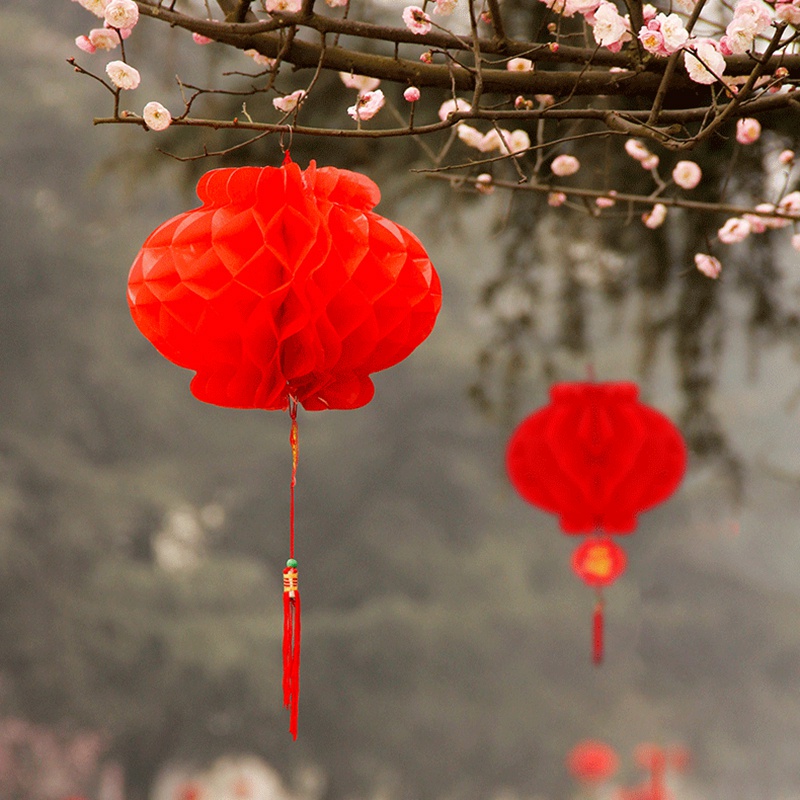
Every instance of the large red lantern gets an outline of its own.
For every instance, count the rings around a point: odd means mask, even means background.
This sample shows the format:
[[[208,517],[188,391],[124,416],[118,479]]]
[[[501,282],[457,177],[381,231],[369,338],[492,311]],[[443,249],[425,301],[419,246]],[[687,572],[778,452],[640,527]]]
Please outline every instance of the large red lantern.
[[[290,558],[284,571],[284,700],[291,710],[290,730],[296,738],[299,680],[300,602],[294,553],[294,495],[298,446],[296,413],[298,403],[308,410],[357,408],[369,402],[375,390],[370,375],[406,358],[431,332],[441,304],[441,283],[423,247],[411,232],[372,211],[380,198],[379,187],[363,175],[331,167],[302,169],[287,157],[281,167],[213,169],[201,178],[196,189],[202,205],[162,223],[147,239],[131,267],[128,286],[129,309],[138,328],[166,358],[195,372],[190,391],[200,400],[227,407],[289,410],[291,418],[292,473],[290,503]]]
[[[607,534],[629,534],[635,530],[637,515],[669,497],[679,484],[686,468],[686,447],[678,430],[666,416],[640,402],[635,383],[556,383],[550,390],[550,404],[527,417],[512,434],[507,450],[506,465],[511,482],[525,500],[557,516],[564,534],[598,534],[578,547],[572,562],[574,572],[598,592],[593,625],[593,657],[596,664],[602,660],[603,610],[602,588],[613,582],[625,568],[625,554]]]

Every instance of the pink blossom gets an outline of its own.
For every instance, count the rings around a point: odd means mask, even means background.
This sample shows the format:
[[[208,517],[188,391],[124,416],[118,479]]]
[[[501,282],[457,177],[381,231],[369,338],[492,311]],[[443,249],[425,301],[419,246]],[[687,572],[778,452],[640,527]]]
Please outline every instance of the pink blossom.
[[[645,24],[646,24],[657,16],[658,10],[651,4],[648,3],[643,6],[642,11],[643,20]]]
[[[303,102],[306,96],[306,90],[299,89],[285,96],[274,98],[272,102],[275,109],[283,113],[290,113],[299,107]]]
[[[694,261],[697,269],[709,278],[716,279],[721,272],[722,266],[719,260],[712,256],[698,252],[694,257]]]
[[[432,26],[431,19],[420,7],[411,5],[404,8],[402,14],[402,18],[409,30],[418,35],[426,34],[431,31]]]
[[[506,66],[508,71],[528,72],[534,70],[534,64],[530,59],[518,57],[520,58],[513,58],[508,61]]]
[[[594,13],[601,3],[601,0],[566,0],[563,12],[564,16],[571,17],[577,14],[585,16],[594,15]]]
[[[264,55],[254,49],[249,49],[244,51],[244,53],[253,59],[256,64],[272,69],[277,62],[277,60]]]
[[[96,52],[96,46],[92,44],[91,40],[85,35],[81,35],[75,39],[75,43],[77,47],[83,51],[91,54]]]
[[[791,238],[790,242],[792,247],[800,252],[800,233],[794,234]]]
[[[552,207],[558,207],[562,205],[567,199],[567,195],[562,192],[549,192],[547,199],[548,204]]]
[[[744,214],[743,216],[751,225],[752,232],[757,233],[762,233],[768,229],[779,229],[791,224],[790,220],[783,217],[772,217],[763,215],[777,210],[775,205],[770,203],[762,203],[755,206],[754,210],[763,213],[758,215],[752,214]]]
[[[607,0],[603,0],[594,12],[592,25],[594,38],[599,45],[607,47],[614,52],[618,52],[621,47],[622,43],[630,39],[629,24],[627,20],[618,13],[617,6]]]
[[[421,94],[420,89],[415,86],[411,86],[406,88],[403,94],[404,99],[408,102],[413,103],[419,101]]]
[[[445,121],[451,113],[458,111],[463,112],[467,112],[471,111],[471,106],[466,100],[459,98],[451,98],[451,99],[444,101],[440,107],[438,113],[440,120]]]
[[[344,85],[348,88],[355,89],[361,93],[373,91],[379,87],[381,82],[380,79],[346,72],[339,72],[339,76]]]
[[[494,192],[495,188],[492,184],[493,180],[491,175],[487,173],[483,173],[478,175],[475,182],[475,187],[478,192],[484,194],[490,194]]]
[[[784,213],[800,219],[800,191],[794,191],[780,199],[777,209]]]
[[[514,105],[515,109],[522,110],[531,110],[534,106],[533,102],[527,99],[522,95],[520,95],[515,98]]]
[[[332,8],[339,7],[343,7],[347,5],[349,0],[326,0],[327,5]]]
[[[143,113],[143,118],[149,129],[156,131],[161,131],[166,129],[171,124],[172,120],[170,112],[161,103],[154,101],[150,101],[144,106]]]
[[[645,226],[650,229],[658,229],[664,222],[667,215],[667,210],[666,206],[660,203],[656,203],[650,211],[642,215],[642,220]]]
[[[140,80],[140,74],[136,69],[121,61],[116,60],[110,62],[106,67],[106,72],[114,85],[123,90],[132,90],[138,87]]]
[[[684,26],[683,20],[676,14],[669,14],[659,13],[644,26],[640,29],[639,38],[646,50],[660,56],[667,56],[682,48],[690,36]]]
[[[664,46],[664,38],[662,33],[657,27],[653,27],[653,22],[647,24],[649,25],[641,27],[638,38],[645,50],[656,55],[663,56],[668,55]]]
[[[354,120],[368,120],[375,116],[385,103],[385,98],[382,90],[378,89],[373,91],[361,93],[355,105],[348,108],[347,112]]]
[[[198,33],[192,33],[192,38],[195,43],[199,45],[207,45],[213,41],[211,38],[204,36]]]
[[[649,171],[653,170],[657,168],[660,162],[660,157],[652,153],[640,161],[642,168]]]
[[[800,0],[778,0],[775,4],[775,15],[778,20],[792,25],[796,27],[800,27]]]
[[[561,177],[569,176],[575,174],[580,168],[580,163],[579,159],[571,155],[563,154],[556,157],[551,164],[551,170],[554,175]]]
[[[521,153],[529,149],[531,145],[530,139],[528,133],[520,128],[510,132],[501,129],[500,135],[502,140],[500,148],[501,152],[513,154]]]
[[[717,81],[723,74],[726,67],[724,56],[720,51],[719,46],[712,38],[699,38],[690,41],[684,53],[684,64],[691,80],[699,83],[708,85]]]
[[[281,13],[296,13],[300,11],[302,6],[302,0],[266,0],[265,5],[265,11],[272,13],[276,12]]]
[[[77,0],[78,3],[85,9],[89,11],[98,17],[103,18],[105,7],[108,1],[109,0]]]
[[[786,166],[790,165],[794,162],[795,156],[794,150],[789,149],[785,149],[779,154],[778,159],[781,164]]]
[[[617,201],[612,197],[599,197],[595,199],[595,204],[598,208],[603,209],[613,207]]]
[[[501,148],[502,142],[499,132],[496,129],[492,128],[483,136],[478,144],[478,148],[481,152],[486,153]]]
[[[742,118],[737,121],[736,132],[736,139],[739,144],[745,145],[749,145],[755,142],[760,138],[761,132],[761,126],[757,119],[753,118]]]
[[[459,0],[435,0],[435,6],[433,12],[435,14],[445,16],[452,14],[456,7]]]
[[[543,107],[547,107],[552,106],[555,102],[555,97],[551,94],[535,94],[534,99]]]
[[[116,30],[104,27],[90,30],[88,37],[91,44],[97,49],[109,51],[117,47],[120,43],[120,37]]]
[[[652,155],[648,148],[639,139],[627,139],[624,146],[626,153],[633,158],[640,162]]]
[[[113,28],[122,29],[131,29],[137,24],[139,17],[139,10],[137,4],[131,0],[110,0],[104,10],[104,17],[107,24]]]
[[[751,232],[751,227],[748,221],[744,219],[735,217],[727,220],[723,227],[718,230],[718,237],[721,242],[725,244],[733,244],[742,242]]]
[[[483,138],[483,134],[475,128],[464,123],[460,123],[457,127],[457,134],[459,139],[467,145],[474,148],[479,149]]]
[[[702,171],[700,167],[696,162],[688,160],[680,160],[673,169],[672,176],[675,183],[680,187],[687,190],[694,189],[699,183],[702,177]]]
[[[431,51],[424,51],[419,57],[419,61],[422,63],[428,64],[432,63],[433,59]]]

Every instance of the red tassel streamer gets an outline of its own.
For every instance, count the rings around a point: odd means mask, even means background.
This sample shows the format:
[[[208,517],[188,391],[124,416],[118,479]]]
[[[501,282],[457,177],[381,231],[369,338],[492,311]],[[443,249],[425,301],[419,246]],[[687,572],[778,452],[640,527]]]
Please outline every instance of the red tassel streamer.
[[[290,557],[283,572],[284,621],[283,640],[283,682],[284,706],[290,709],[290,724],[289,731],[295,741],[297,737],[298,725],[300,653],[301,641],[301,604],[298,583],[297,562],[294,557],[295,553],[295,492],[299,445],[297,418],[297,400],[290,397],[289,409],[291,420],[291,430],[289,439],[292,452],[292,470],[290,492]]]
[[[593,616],[593,639],[592,643],[593,661],[594,665],[599,665],[603,662],[604,648],[604,604],[602,598],[598,597]]]
[[[290,709],[290,724],[289,731],[296,741],[298,728],[299,682],[301,629],[301,603],[298,582],[297,562],[293,559],[289,559],[283,573],[284,618],[283,645],[283,682],[284,706]]]

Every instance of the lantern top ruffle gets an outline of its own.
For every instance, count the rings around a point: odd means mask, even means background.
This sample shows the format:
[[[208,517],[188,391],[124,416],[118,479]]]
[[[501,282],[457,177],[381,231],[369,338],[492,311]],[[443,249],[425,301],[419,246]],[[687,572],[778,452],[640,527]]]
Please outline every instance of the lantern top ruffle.
[[[371,211],[381,198],[377,185],[363,175],[331,167],[317,168],[313,160],[305,171],[288,159],[281,168],[228,168],[209,171],[200,180],[196,191],[203,205],[163,223],[147,238],[131,269],[128,287],[129,307],[139,329],[168,360],[196,372],[190,389],[198,399],[218,405],[243,408],[285,409],[292,397],[309,410],[356,408],[367,403],[375,393],[370,374],[394,365],[409,355],[430,334],[441,304],[441,284],[424,248],[410,231]]]

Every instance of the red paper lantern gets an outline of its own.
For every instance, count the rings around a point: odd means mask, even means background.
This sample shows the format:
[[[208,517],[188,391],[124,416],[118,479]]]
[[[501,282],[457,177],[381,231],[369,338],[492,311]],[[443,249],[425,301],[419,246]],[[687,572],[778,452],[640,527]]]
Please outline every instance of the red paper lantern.
[[[128,298],[132,316],[139,329],[168,360],[197,372],[190,387],[196,398],[217,405],[245,408],[286,409],[292,397],[309,410],[357,408],[369,402],[375,390],[369,375],[394,365],[409,355],[431,332],[442,301],[439,279],[421,244],[408,230],[371,211],[381,198],[378,187],[363,175],[330,167],[318,169],[313,161],[305,172],[288,160],[282,167],[214,169],[201,178],[196,189],[203,206],[164,222],[147,238],[129,273]]]
[[[577,744],[569,753],[567,759],[567,766],[572,775],[578,780],[585,783],[599,783],[609,779],[618,769],[618,757],[614,749],[604,742],[592,740],[585,740]]]
[[[507,466],[512,483],[525,500],[545,510],[559,515],[559,524],[565,533],[578,534],[596,531],[619,534],[632,532],[636,524],[636,515],[669,497],[679,484],[685,470],[686,450],[679,432],[667,417],[638,401],[638,387],[632,383],[563,383],[552,386],[550,404],[526,418],[512,435],[507,452]]]
[[[686,447],[678,430],[667,417],[638,401],[638,387],[632,383],[556,383],[550,391],[550,404],[527,417],[514,431],[508,444],[506,460],[510,481],[525,500],[558,516],[560,527],[566,534],[629,534],[635,529],[637,514],[666,499],[678,486],[686,468]],[[603,589],[624,571],[626,557],[620,546],[605,538],[590,539],[578,548],[571,563],[575,572],[598,592],[593,621],[593,657],[596,664],[603,660]]]
[[[136,326],[168,360],[196,372],[190,391],[201,401],[237,408],[289,409],[291,418],[292,475],[290,501],[290,555],[284,574],[284,701],[291,711],[290,731],[296,738],[299,685],[300,635],[300,596],[294,548],[294,494],[298,454],[297,403],[310,410],[359,408],[370,401],[375,390],[370,375],[405,359],[431,332],[441,304],[441,283],[424,249],[413,233],[372,211],[380,198],[379,187],[363,175],[330,167],[318,169],[313,161],[304,172],[287,157],[281,167],[215,169],[202,176],[196,190],[203,205],[164,222],[147,238],[130,271],[127,300]]]

